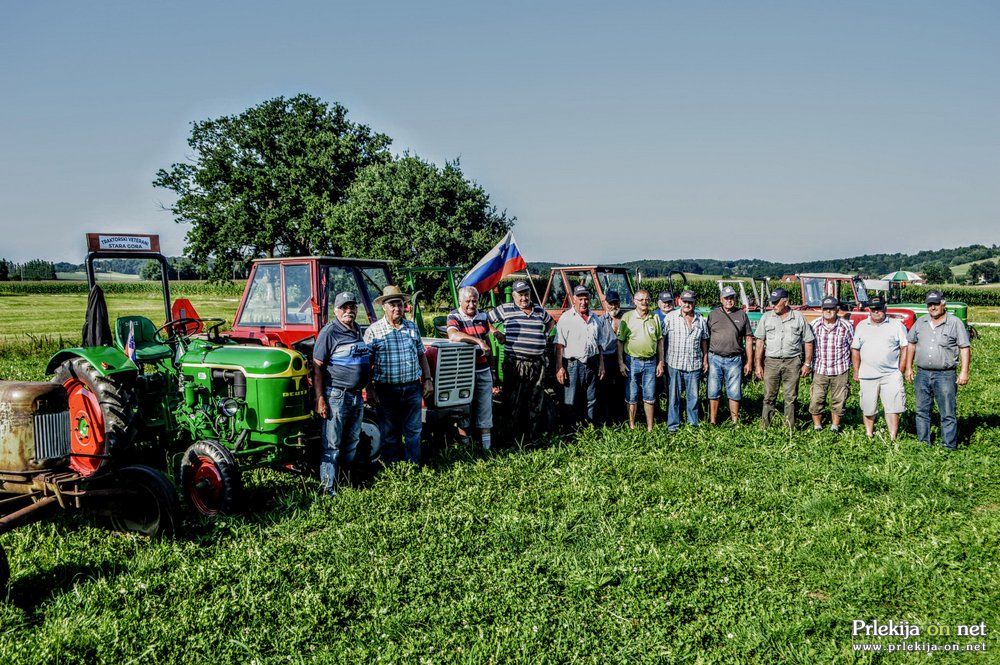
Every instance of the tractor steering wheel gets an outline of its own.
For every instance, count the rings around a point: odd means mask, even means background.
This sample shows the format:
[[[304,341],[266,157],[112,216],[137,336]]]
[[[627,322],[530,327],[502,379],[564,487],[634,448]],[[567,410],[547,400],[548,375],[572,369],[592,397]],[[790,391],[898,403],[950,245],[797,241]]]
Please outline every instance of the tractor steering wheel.
[[[169,332],[169,336],[164,341],[170,342],[175,341],[185,341],[194,335],[199,333],[207,327],[209,331],[208,338],[216,342],[219,338],[218,328],[225,323],[224,319],[216,318],[204,319],[188,317],[183,317],[168,321],[153,333],[157,338],[161,338],[160,333],[165,331]],[[195,329],[188,331],[187,326],[195,323]]]

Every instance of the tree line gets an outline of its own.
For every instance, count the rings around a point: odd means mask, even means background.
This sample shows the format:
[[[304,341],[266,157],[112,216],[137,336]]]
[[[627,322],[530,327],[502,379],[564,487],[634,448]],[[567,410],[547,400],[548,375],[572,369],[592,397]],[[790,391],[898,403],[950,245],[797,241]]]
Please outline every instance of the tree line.
[[[923,274],[929,283],[946,283],[956,281],[951,266],[992,257],[1000,256],[1000,246],[971,245],[964,247],[923,251],[916,254],[877,254],[835,259],[790,263],[772,262],[759,259],[738,259],[730,260],[708,259],[687,259],[665,260],[651,259],[625,262],[620,265],[636,270],[649,277],[665,277],[672,270],[694,274],[717,275],[732,277],[774,278],[787,274],[814,272],[838,272],[875,277],[899,270],[907,270]],[[543,273],[560,264],[532,262],[531,269]]]
[[[391,138],[349,118],[346,107],[304,94],[268,100],[239,114],[194,122],[188,142],[192,160],[158,170],[152,185],[171,192],[175,199],[164,206],[179,224],[189,225],[184,253],[207,278],[220,281],[245,272],[253,258],[307,255],[355,256],[394,259],[413,265],[473,264],[510,229],[516,219],[495,207],[484,188],[464,176],[458,159],[438,166],[407,152],[397,156],[390,153]]]

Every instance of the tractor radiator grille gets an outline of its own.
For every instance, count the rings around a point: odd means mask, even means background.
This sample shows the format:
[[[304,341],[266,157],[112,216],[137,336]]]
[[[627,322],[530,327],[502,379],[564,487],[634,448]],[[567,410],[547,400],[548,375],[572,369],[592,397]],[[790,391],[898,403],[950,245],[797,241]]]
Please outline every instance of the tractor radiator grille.
[[[466,344],[457,344],[438,347],[434,387],[436,395],[435,403],[438,407],[464,405],[471,402],[475,376],[476,347]]]
[[[70,453],[70,420],[68,411],[61,412],[35,415],[33,419],[35,448],[35,459],[44,460],[63,457]]]

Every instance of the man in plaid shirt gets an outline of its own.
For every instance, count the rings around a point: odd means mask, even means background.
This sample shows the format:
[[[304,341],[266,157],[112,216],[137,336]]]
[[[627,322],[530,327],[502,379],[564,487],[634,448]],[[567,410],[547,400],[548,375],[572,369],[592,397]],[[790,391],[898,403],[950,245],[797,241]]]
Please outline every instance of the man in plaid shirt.
[[[686,393],[686,409],[688,425],[696,426],[699,422],[697,404],[700,380],[708,369],[708,349],[709,329],[703,316],[695,311],[696,297],[694,291],[686,290],[681,295],[682,308],[671,311],[664,317],[663,332],[669,381],[667,427],[670,432],[676,431],[680,424],[681,392]]]
[[[385,316],[369,326],[364,335],[364,340],[371,348],[373,390],[368,393],[378,407],[379,427],[383,461],[388,465],[401,459],[401,437],[405,447],[405,461],[420,464],[420,439],[422,431],[422,398],[433,394],[432,376],[418,329],[414,323],[404,318],[405,303],[410,298],[396,286],[390,285],[383,289],[383,294],[374,300],[375,304],[384,308]]]
[[[849,371],[851,364],[850,346],[854,335],[853,325],[848,320],[838,317],[839,301],[836,297],[828,296],[822,300],[822,318],[815,319],[811,324],[815,338],[814,347],[813,380],[811,388],[809,410],[814,422],[814,430],[818,431],[822,430],[822,413],[828,397],[831,411],[831,431],[839,432],[844,406],[850,391]]]

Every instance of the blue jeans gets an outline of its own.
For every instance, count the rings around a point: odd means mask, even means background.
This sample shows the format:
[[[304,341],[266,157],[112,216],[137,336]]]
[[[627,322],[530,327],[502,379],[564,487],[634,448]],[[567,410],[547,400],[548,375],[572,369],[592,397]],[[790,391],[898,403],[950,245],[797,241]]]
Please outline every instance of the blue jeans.
[[[574,422],[579,411],[585,411],[587,421],[591,423],[595,422],[597,400],[597,380],[600,360],[597,355],[585,362],[571,360],[567,361],[567,379],[564,391],[564,402],[572,414]],[[579,397],[578,392],[585,396],[585,404],[578,408],[576,404]]]
[[[477,370],[475,374],[473,396],[468,416],[462,419],[461,425],[465,430],[470,424],[481,431],[492,429],[493,425],[492,407],[493,403],[493,379],[491,369],[485,369]]]
[[[724,380],[727,399],[734,401],[740,401],[742,397],[742,385],[743,363],[742,355],[726,357],[709,353],[709,368],[707,380],[707,396],[709,400],[716,400],[720,399]]]
[[[403,457],[405,445],[405,461],[420,464],[420,441],[422,429],[422,399],[421,386],[419,382],[405,384],[376,384],[375,389],[379,403],[378,407],[381,454],[383,462],[388,465],[400,461]]]
[[[680,425],[681,392],[686,393],[686,411],[688,424],[695,426],[699,424],[698,413],[698,394],[701,370],[684,371],[668,366],[669,381],[667,426],[669,431],[676,431]]]
[[[635,358],[625,355],[625,361],[629,370],[626,391],[626,402],[631,405],[637,404],[641,388],[641,395],[644,402],[651,404],[655,403],[656,397],[656,369],[657,361],[655,357],[648,359]]]
[[[914,389],[916,404],[916,430],[918,439],[930,445],[933,441],[931,433],[931,417],[934,403],[936,401],[941,421],[941,433],[944,447],[953,450],[957,447],[957,420],[956,416],[957,384],[955,369],[938,371],[918,369],[914,382]]]
[[[320,463],[320,478],[322,489],[328,494],[332,494],[337,483],[338,463],[349,464],[354,460],[362,429],[364,405],[361,390],[351,391],[329,386],[325,391],[328,413],[323,423],[323,441]]]

